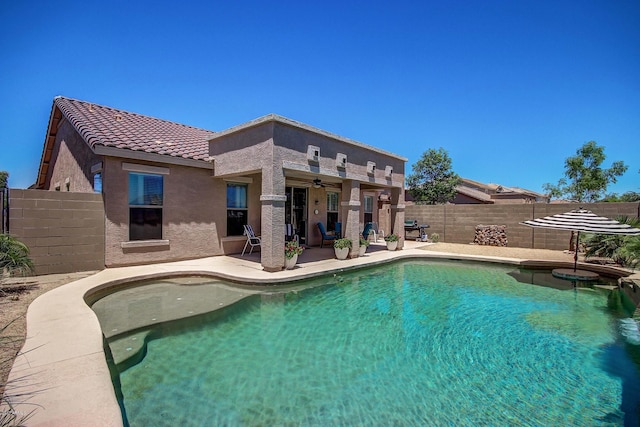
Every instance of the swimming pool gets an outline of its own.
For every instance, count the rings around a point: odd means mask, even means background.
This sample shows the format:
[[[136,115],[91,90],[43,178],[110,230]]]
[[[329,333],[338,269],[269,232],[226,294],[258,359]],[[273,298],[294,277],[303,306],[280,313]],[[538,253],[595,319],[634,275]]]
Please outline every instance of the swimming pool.
[[[118,356],[119,370],[115,379],[129,425],[584,425],[637,425],[640,390],[636,347],[624,341],[619,332],[619,318],[626,317],[608,291],[586,288],[562,290],[517,282],[513,267],[472,263],[410,261],[317,279],[282,292],[272,287],[265,296],[240,288],[241,298],[228,298],[223,311],[204,313],[184,304],[185,319],[144,324],[122,334],[112,330],[111,341],[125,344],[120,353],[132,352],[135,357]],[[233,293],[233,288],[219,282],[202,285],[166,282],[153,285],[149,299],[140,286],[120,316],[137,316],[142,306],[176,306],[188,301],[200,308],[211,291],[199,291],[203,285]],[[114,294],[103,299],[104,307],[113,306]],[[147,345],[129,346],[134,341]]]

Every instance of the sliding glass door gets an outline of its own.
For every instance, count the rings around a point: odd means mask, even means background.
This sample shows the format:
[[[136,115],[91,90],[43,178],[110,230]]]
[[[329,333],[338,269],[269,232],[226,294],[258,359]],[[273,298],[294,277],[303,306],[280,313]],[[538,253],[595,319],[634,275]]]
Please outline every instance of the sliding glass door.
[[[286,193],[287,199],[285,205],[285,224],[292,224],[296,234],[299,236],[300,244],[306,244],[307,224],[307,188],[291,187],[286,187]]]

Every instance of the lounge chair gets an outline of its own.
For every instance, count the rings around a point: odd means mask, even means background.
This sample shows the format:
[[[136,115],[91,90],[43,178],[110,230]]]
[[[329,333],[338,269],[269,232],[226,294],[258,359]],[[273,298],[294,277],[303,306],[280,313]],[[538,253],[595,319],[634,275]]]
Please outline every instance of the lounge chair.
[[[325,227],[323,223],[319,222],[317,225],[322,237],[321,244],[321,248],[322,248],[325,241],[332,241],[336,240],[337,237],[334,235],[328,235],[326,231]]]
[[[255,246],[261,246],[261,240],[259,236],[255,236],[255,234],[251,225],[244,225],[244,232],[243,234],[247,236],[247,240],[244,246],[241,256],[244,256],[247,246],[249,245],[251,246],[249,254],[251,254]]]

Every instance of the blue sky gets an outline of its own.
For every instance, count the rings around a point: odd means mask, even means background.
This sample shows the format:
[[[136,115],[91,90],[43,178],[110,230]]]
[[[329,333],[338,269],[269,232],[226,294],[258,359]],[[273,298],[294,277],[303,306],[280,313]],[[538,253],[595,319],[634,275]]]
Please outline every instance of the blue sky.
[[[407,157],[407,173],[426,149],[444,147],[452,158],[454,171],[466,178],[541,191],[544,182],[556,183],[564,174],[564,160],[590,139],[605,147],[607,168],[616,160],[623,160],[630,169],[608,192],[640,191],[640,4],[639,0],[561,1],[520,0],[383,2],[219,1],[188,2],[142,1],[35,1],[0,2],[0,131],[0,170],[8,170],[10,187],[24,188],[35,182],[53,97],[61,95],[217,131],[273,112]]]

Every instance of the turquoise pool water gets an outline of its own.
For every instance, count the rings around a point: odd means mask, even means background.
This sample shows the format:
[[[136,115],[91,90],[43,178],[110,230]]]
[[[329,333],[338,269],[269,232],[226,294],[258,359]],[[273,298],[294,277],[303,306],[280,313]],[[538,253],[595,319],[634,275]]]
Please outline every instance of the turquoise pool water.
[[[133,426],[219,425],[234,426],[275,425],[441,426],[514,425],[540,426],[575,425],[637,425],[640,396],[638,365],[632,360],[634,347],[624,341],[618,331],[620,314],[607,292],[590,289],[562,290],[520,283],[509,274],[514,268],[459,263],[407,262],[325,278],[322,285],[269,297],[251,296],[221,317],[163,324],[148,336],[147,353],[141,361],[118,374],[127,421]]]

